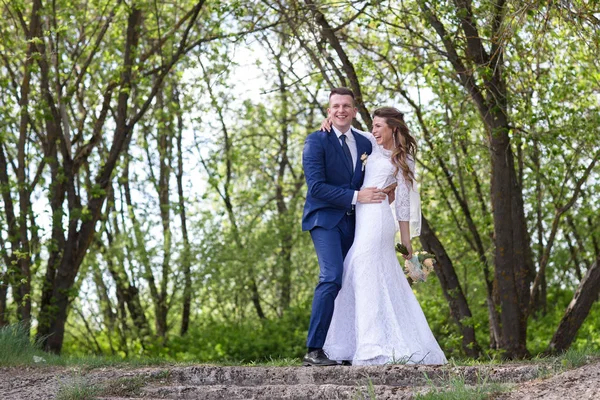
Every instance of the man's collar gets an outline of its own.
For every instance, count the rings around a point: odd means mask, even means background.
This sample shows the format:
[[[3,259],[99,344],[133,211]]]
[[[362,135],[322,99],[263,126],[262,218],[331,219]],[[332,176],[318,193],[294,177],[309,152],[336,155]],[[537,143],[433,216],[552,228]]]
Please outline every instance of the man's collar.
[[[347,132],[342,132],[336,128],[336,127],[332,125],[332,129],[335,134],[339,139],[342,134],[346,134],[346,136],[349,136],[350,132],[351,134],[352,127],[349,128]]]

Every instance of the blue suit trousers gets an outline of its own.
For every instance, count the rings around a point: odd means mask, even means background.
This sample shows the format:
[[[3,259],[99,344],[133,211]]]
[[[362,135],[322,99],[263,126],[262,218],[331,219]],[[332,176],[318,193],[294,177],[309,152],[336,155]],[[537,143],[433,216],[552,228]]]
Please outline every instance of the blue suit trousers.
[[[338,224],[331,229],[316,227],[310,230],[311,237],[316,251],[320,268],[319,282],[314,293],[311,316],[307,340],[307,348],[322,348],[331,322],[336,298],[342,284],[343,270],[343,261],[354,240],[355,220],[355,215],[345,215]]]

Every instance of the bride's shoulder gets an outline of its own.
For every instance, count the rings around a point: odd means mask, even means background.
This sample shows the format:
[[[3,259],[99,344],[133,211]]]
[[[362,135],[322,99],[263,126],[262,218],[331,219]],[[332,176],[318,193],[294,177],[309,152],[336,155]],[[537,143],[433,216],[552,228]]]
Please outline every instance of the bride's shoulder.
[[[373,135],[369,132],[360,130],[353,127],[352,129],[357,133],[359,134],[365,138],[370,142],[374,148],[376,144],[376,141]]]
[[[369,132],[360,130],[356,128],[352,127],[352,130],[367,138],[373,137],[371,136],[373,135]]]

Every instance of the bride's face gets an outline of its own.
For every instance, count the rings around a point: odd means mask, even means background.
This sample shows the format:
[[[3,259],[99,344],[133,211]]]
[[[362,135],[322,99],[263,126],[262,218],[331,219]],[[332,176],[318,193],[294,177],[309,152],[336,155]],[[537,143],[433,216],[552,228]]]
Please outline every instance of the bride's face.
[[[392,128],[387,124],[385,118],[380,117],[376,116],[373,120],[373,126],[372,133],[376,140],[378,144],[389,150],[393,149],[394,145],[393,132]]]

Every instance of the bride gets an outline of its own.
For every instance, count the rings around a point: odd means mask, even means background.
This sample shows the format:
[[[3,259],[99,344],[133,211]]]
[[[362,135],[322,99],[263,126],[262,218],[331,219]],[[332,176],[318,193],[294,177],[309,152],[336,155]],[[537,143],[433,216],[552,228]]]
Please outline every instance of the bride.
[[[356,230],[354,242],[345,259],[342,287],[336,299],[333,317],[326,339],[324,348],[330,359],[358,365],[377,365],[389,363],[430,364],[443,364],[447,361],[431,331],[422,310],[405,277],[395,251],[395,239],[396,227],[392,210],[387,202],[375,204],[356,204]],[[416,187],[414,157],[417,143],[410,134],[400,111],[391,107],[381,107],[374,112],[373,133],[360,132],[372,141],[373,153],[362,163],[365,167],[364,187],[384,188],[396,182],[395,199],[395,210],[403,245],[409,250],[406,259],[412,258],[411,234],[418,236],[420,229],[420,214],[418,194],[411,188]],[[413,210],[411,219],[411,205]]]

